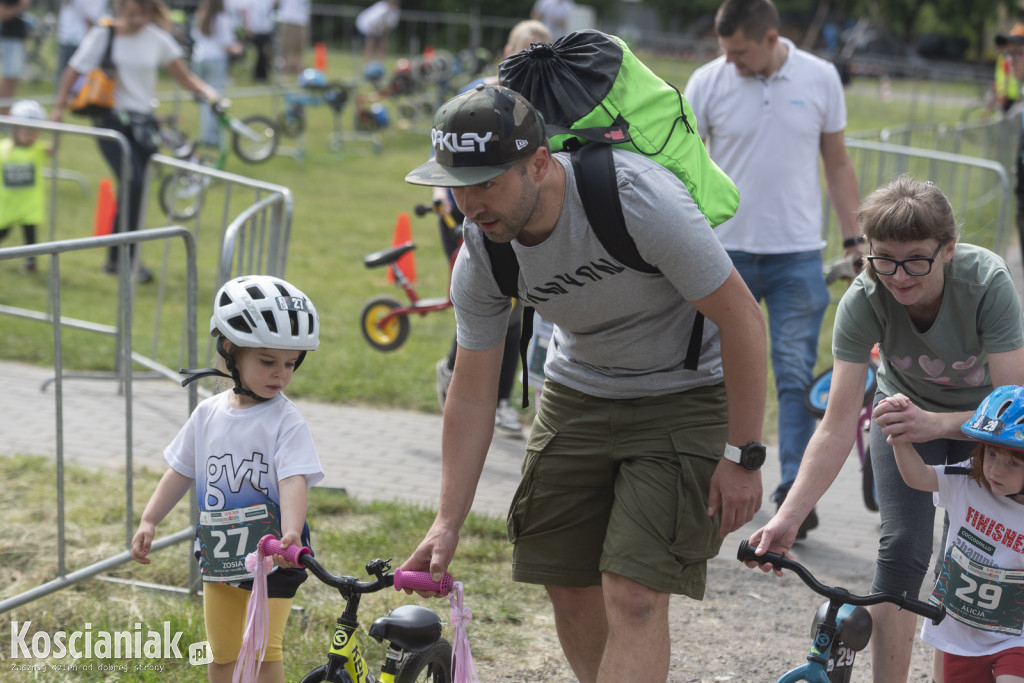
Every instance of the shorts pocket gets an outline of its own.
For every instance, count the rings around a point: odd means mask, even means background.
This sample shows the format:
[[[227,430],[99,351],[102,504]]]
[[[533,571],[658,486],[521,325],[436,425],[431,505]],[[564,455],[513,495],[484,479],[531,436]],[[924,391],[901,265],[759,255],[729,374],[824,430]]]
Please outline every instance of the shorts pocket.
[[[527,517],[531,495],[536,485],[536,475],[537,463],[542,452],[546,449],[557,434],[557,430],[546,423],[538,416],[534,421],[526,448],[526,452],[521,470],[521,480],[512,499],[506,521],[507,533],[510,542],[515,542],[518,538],[522,520]]]
[[[700,563],[718,554],[723,540],[719,535],[721,516],[708,517],[707,512],[711,478],[721,457],[722,448],[718,445],[725,443],[727,425],[721,421],[704,425],[696,425],[671,432],[670,436],[679,461],[678,498],[675,540],[670,545],[670,551],[684,564]]]

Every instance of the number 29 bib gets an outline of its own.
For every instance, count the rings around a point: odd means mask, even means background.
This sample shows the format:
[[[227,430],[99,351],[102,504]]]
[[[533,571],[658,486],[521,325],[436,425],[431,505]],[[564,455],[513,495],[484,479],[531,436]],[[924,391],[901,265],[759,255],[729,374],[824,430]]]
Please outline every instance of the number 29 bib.
[[[932,604],[945,604],[948,615],[960,622],[977,629],[1019,636],[1022,632],[1022,622],[1024,614],[1020,607],[1024,602],[1024,571],[1000,569],[975,562],[955,546],[950,546],[944,558],[942,568],[930,598]]]
[[[272,503],[261,503],[241,508],[200,512],[198,531],[200,547],[200,565],[203,582],[232,582],[250,580],[253,576],[246,570],[245,561],[247,555],[256,551],[260,538],[269,533],[280,539],[280,518],[278,506]]]

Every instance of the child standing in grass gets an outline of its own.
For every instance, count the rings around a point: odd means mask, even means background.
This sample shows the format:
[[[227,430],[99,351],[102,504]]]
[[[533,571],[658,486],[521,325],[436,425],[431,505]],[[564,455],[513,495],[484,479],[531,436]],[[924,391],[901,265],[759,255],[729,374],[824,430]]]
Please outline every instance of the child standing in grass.
[[[146,565],[156,526],[195,484],[200,512],[195,547],[204,582],[204,609],[206,628],[214,659],[207,669],[211,683],[230,682],[243,637],[247,605],[252,589],[252,575],[245,570],[245,556],[254,551],[260,538],[269,533],[281,539],[282,546],[311,546],[306,522],[307,490],[324,477],[308,426],[295,405],[282,394],[307,352],[318,348],[319,320],[314,306],[302,292],[285,281],[269,276],[243,276],[227,282],[216,294],[210,329],[227,370],[192,370],[183,384],[204,376],[218,375],[234,380],[234,387],[201,402],[164,454],[170,466],[147,505],[132,544],[132,558]],[[304,570],[277,557],[278,568],[268,577],[269,613],[269,640],[258,680],[262,683],[283,683],[282,637],[289,610],[298,586],[307,578]]]
[[[937,626],[926,620],[921,638],[943,653],[943,679],[948,683],[969,682],[1024,683],[1024,502],[1024,386],[1007,385],[996,388],[981,404],[971,419],[961,427],[964,435],[981,442],[971,453],[970,460],[956,465],[926,466],[911,443],[891,440],[900,473],[909,487],[934,493],[935,505],[946,508],[950,522],[944,558],[930,601],[946,605],[947,617]],[[894,410],[905,410],[910,402],[906,396],[897,394],[882,401],[891,403]]]
[[[35,244],[37,227],[44,221],[45,207],[45,194],[42,179],[42,170],[48,158],[49,146],[38,140],[38,129],[14,125],[9,138],[0,140],[0,172],[2,176],[0,183],[0,242],[5,239],[13,227],[21,225],[26,246]],[[9,116],[36,121],[46,121],[46,110],[36,100],[18,100],[11,108]],[[26,272],[35,272],[37,268],[35,257],[27,257],[25,264]]]

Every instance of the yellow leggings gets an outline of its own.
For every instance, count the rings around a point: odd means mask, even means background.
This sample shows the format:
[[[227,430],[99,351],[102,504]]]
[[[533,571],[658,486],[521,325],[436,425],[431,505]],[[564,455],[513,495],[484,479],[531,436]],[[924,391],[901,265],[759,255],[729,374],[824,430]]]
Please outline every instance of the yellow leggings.
[[[208,641],[211,645],[214,661],[218,664],[225,664],[235,661],[241,648],[245,627],[247,606],[251,592],[242,588],[214,582],[208,582],[203,584],[204,600],[204,615]],[[269,608],[269,622],[268,645],[263,662],[282,661],[282,644],[284,631],[293,598],[270,598],[268,602]]]

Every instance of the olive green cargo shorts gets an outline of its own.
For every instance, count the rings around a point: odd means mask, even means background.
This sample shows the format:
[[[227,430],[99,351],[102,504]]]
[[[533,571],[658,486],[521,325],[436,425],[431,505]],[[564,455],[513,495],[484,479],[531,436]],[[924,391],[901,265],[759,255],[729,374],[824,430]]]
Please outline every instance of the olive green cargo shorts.
[[[602,571],[622,575],[658,591],[702,599],[706,580],[706,561],[720,551],[720,515],[707,517],[709,482],[723,452],[727,436],[726,399],[724,386],[704,387],[673,395],[626,400],[598,399],[547,380],[527,446],[520,483],[509,510],[507,524],[509,539],[514,543],[513,578],[521,582],[573,587],[600,585]]]

